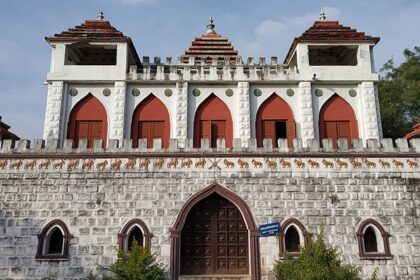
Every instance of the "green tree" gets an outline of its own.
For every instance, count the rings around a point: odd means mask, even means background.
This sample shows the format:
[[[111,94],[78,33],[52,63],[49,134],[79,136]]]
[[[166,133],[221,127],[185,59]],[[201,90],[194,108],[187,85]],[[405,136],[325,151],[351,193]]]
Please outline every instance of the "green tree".
[[[113,264],[108,267],[100,267],[105,270],[111,272],[111,274],[102,276],[104,280],[165,280],[167,275],[165,267],[157,261],[157,256],[151,253],[149,248],[140,246],[134,241],[130,250],[126,252],[122,251],[118,251],[118,258]],[[88,277],[89,280],[93,280],[98,277],[90,273]]]
[[[279,280],[340,280],[344,279],[349,280],[358,280],[362,279],[359,277],[360,269],[351,265],[344,264],[339,260],[337,250],[336,248],[327,247],[324,241],[323,229],[315,241],[310,242],[303,247],[298,258],[292,258],[287,255],[285,260],[276,262],[274,269],[275,274]]]
[[[411,127],[417,122],[420,115],[420,47],[416,46],[413,51],[406,49],[403,52],[405,60],[399,67],[395,67],[393,59],[388,60],[381,70],[381,76],[379,84],[379,95],[381,115],[383,131],[383,136],[387,138],[400,138],[411,131]]]

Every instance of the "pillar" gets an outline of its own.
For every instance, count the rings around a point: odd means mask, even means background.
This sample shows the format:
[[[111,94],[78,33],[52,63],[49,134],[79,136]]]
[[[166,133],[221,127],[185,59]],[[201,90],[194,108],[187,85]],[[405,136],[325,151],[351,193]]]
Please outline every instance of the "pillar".
[[[188,123],[188,82],[178,82],[176,85],[176,117],[175,128],[176,132],[175,134],[178,141],[180,147],[185,147],[187,137]]]
[[[379,102],[375,93],[375,87],[373,82],[361,82],[361,92],[362,98],[361,102],[362,106],[362,112],[364,127],[363,136],[364,134],[364,140],[371,139],[379,139],[380,134],[380,130],[379,125],[380,127],[379,116]]]
[[[302,138],[303,144],[305,147],[307,144],[307,140],[315,138],[314,128],[312,99],[311,88],[311,82],[299,82],[299,97],[300,119],[300,138]]]
[[[238,112],[239,116],[239,120],[238,124],[240,129],[234,129],[239,132],[239,138],[241,138],[242,146],[243,147],[248,144],[248,139],[250,139],[251,132],[250,121],[250,109],[249,86],[249,82],[238,82],[239,109]],[[234,139],[238,137],[234,135]]]
[[[113,106],[112,111],[109,117],[110,121],[109,123],[110,127],[109,135],[108,139],[118,139],[121,147],[124,137],[124,127],[125,105],[126,82],[121,81],[117,81],[114,86],[113,101]]]
[[[60,122],[62,109],[63,93],[64,83],[61,81],[55,81],[48,85],[48,90],[46,111],[45,118],[44,126],[43,139],[47,140],[48,139],[59,139],[60,135],[60,128],[62,125]]]

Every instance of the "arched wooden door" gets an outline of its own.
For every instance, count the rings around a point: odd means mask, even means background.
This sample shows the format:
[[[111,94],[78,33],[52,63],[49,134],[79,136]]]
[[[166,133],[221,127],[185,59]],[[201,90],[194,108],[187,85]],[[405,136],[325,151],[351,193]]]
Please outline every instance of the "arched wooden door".
[[[99,139],[103,139],[103,145],[105,148],[107,137],[107,114],[105,109],[101,102],[91,94],[88,95],[78,102],[72,110],[69,118],[67,136],[68,139],[73,139],[75,147],[78,147],[80,139],[87,139],[89,148],[92,148],[94,140]]]
[[[216,147],[217,139],[224,139],[227,147],[232,147],[233,127],[231,115],[229,109],[224,102],[213,94],[212,94],[200,105],[196,112],[194,124],[194,147],[200,147],[201,139],[209,139],[210,147]]]
[[[169,112],[165,106],[158,98],[151,94],[137,106],[133,114],[131,130],[131,137],[133,141],[133,147],[138,147],[138,139],[147,139],[147,148],[153,148],[153,139],[162,139],[162,145],[165,149],[169,147],[170,130],[170,123]]]
[[[295,137],[296,139],[296,132],[294,116],[290,106],[280,97],[274,93],[259,107],[256,119],[256,125],[257,145],[262,148],[263,144],[263,139],[267,138],[272,140],[273,147],[278,147],[277,140],[283,138],[287,138],[288,146],[292,148],[292,142]]]
[[[343,138],[347,139],[349,146],[351,146],[352,140],[359,137],[358,132],[358,126],[356,117],[354,112],[351,106],[341,97],[336,94],[334,94],[323,106],[320,112],[319,119],[319,132],[321,140],[325,138],[331,138],[333,142],[333,146],[336,147],[338,139]]]
[[[194,206],[189,213],[181,233],[181,274],[186,275],[229,274],[249,274],[248,245],[248,231],[241,213],[235,205],[226,199],[216,193],[214,193],[201,201]]]

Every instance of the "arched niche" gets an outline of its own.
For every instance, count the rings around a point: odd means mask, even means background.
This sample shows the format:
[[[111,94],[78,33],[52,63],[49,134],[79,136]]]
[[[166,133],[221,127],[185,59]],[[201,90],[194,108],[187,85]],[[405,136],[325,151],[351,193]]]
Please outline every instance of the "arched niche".
[[[356,233],[357,239],[358,240],[359,254],[360,259],[391,259],[392,257],[390,250],[389,239],[390,235],[383,227],[380,223],[373,219],[367,219],[361,223]],[[374,242],[374,244],[368,244],[365,242]]]
[[[310,241],[311,235],[304,226],[298,219],[294,218],[289,218],[281,224],[282,231],[278,234],[280,258],[284,258],[286,254],[297,257],[301,252],[298,250],[291,250],[288,248],[298,247],[299,250],[301,248]],[[287,244],[290,242],[295,242],[296,240],[299,244]],[[291,234],[289,233],[295,233],[298,235]]]
[[[333,142],[334,147],[338,146],[337,145],[337,140],[341,138],[347,139],[349,147],[351,147],[352,139],[355,139],[359,137],[357,120],[353,109],[350,104],[346,102],[343,98],[336,94],[334,94],[322,107],[320,111],[319,120],[319,130],[320,140],[327,138],[331,138]]]
[[[90,93],[88,95],[78,102],[71,112],[69,118],[67,134],[67,139],[73,139],[75,147],[78,147],[80,139],[87,139],[89,148],[93,147],[93,140],[102,139],[104,148],[106,146],[107,134],[107,114],[105,109],[101,102]]]
[[[178,280],[180,273],[181,245],[182,231],[184,227],[191,210],[201,202],[215,194],[225,199],[236,207],[241,214],[248,232],[248,237],[249,251],[248,255],[249,265],[249,274],[252,280],[259,280],[261,277],[260,256],[259,247],[259,231],[252,216],[252,213],[247,205],[239,196],[227,189],[215,183],[202,190],[189,198],[183,205],[172,228],[170,230],[171,245],[170,264],[170,274],[172,280]]]
[[[169,113],[165,105],[157,97],[151,94],[146,98],[137,106],[132,115],[131,134],[131,138],[133,141],[133,147],[138,147],[138,140],[143,138],[147,139],[147,144],[148,148],[153,148],[153,139],[162,139],[162,145],[165,149],[169,147],[170,131],[170,120]]]
[[[125,251],[129,250],[131,246],[133,239],[137,240],[138,245],[143,246],[149,247],[150,245],[152,235],[146,224],[142,220],[138,219],[132,219],[124,226],[118,236],[119,249]]]
[[[57,219],[50,222],[45,226],[43,228],[38,235],[38,244],[36,258],[38,260],[67,260],[68,258],[69,247],[71,235],[66,225],[62,220]]]
[[[273,148],[278,146],[277,140],[281,138],[287,138],[288,146],[292,148],[292,142],[295,137],[296,139],[296,127],[293,112],[289,105],[280,97],[275,92],[269,98],[262,103],[257,112],[256,119],[256,125],[257,145],[262,148],[263,144],[263,139],[266,138],[272,139]]]
[[[225,138],[226,147],[232,147],[233,129],[232,117],[229,109],[224,102],[213,94],[211,94],[206,100],[201,103],[196,112],[194,122],[194,147],[200,147],[201,138],[209,139],[210,147],[216,147],[216,142],[218,138]]]

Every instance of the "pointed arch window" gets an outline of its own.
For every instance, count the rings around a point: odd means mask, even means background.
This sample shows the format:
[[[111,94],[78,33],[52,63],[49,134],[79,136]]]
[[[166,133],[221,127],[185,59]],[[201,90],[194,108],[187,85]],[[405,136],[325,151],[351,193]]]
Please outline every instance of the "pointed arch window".
[[[68,260],[69,243],[71,236],[69,231],[66,225],[63,221],[59,220],[53,220],[44,227],[38,235],[38,247],[37,252],[36,259],[41,260]]]
[[[139,246],[150,246],[151,233],[146,225],[142,220],[138,219],[133,219],[126,224],[121,231],[118,236],[119,242],[119,246],[120,250],[127,251],[132,247],[135,240]]]
[[[297,256],[300,254],[300,250],[310,239],[311,235],[306,230],[302,223],[298,220],[294,218],[290,218],[282,223],[282,232],[278,235],[280,248],[279,249],[281,259],[287,254],[291,256]]]
[[[390,235],[385,230],[380,223],[372,219],[368,219],[363,222],[360,226],[356,234],[357,236],[359,248],[359,257],[362,259],[391,259],[392,257],[390,252],[389,239]]]

